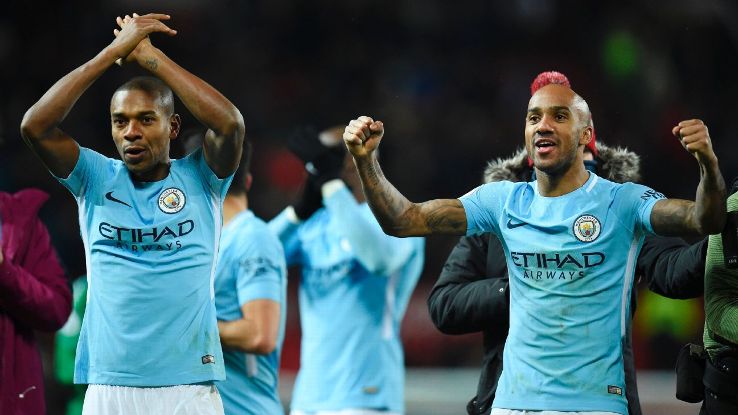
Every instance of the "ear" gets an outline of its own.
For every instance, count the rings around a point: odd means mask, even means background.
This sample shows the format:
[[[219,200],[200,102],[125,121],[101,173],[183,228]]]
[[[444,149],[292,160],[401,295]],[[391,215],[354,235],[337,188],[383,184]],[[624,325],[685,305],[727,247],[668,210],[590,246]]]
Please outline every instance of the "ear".
[[[174,114],[170,117],[169,122],[169,126],[170,130],[169,137],[172,141],[173,140],[177,138],[180,131],[181,125],[181,119],[179,115],[178,114]]]
[[[580,137],[579,144],[580,145],[586,146],[592,139],[593,127],[591,126],[585,126],[582,132]]]
[[[253,181],[253,177],[251,173],[248,173],[246,176],[244,186],[247,192],[249,192],[251,188]]]

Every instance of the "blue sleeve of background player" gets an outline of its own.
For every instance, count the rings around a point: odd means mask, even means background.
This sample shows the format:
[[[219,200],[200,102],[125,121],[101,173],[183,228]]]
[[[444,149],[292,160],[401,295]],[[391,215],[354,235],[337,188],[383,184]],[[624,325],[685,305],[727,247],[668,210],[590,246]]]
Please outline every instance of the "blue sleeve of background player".
[[[384,275],[390,275],[405,265],[410,258],[416,251],[418,244],[410,238],[398,238],[386,235],[373,215],[371,215],[366,206],[360,205],[345,185],[339,181],[329,184],[335,187],[328,197],[324,197],[325,207],[340,225],[342,235],[350,244],[357,259],[366,269],[375,274]]]
[[[250,235],[250,240],[244,250],[244,254],[238,259],[237,280],[236,286],[239,305],[243,305],[253,300],[266,299],[281,302],[284,296],[286,272],[286,267],[284,253],[280,242],[265,225],[263,229]]]
[[[278,215],[268,222],[268,226],[271,231],[279,240],[282,244],[287,264],[292,265],[300,264],[301,259],[301,245],[298,236],[298,231],[301,223],[297,220],[291,207],[287,207]]]

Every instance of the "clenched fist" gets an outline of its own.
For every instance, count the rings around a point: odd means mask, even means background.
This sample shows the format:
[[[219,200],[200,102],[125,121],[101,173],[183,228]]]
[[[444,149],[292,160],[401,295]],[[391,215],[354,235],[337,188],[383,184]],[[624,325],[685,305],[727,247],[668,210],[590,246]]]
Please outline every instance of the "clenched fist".
[[[382,121],[376,121],[367,116],[363,116],[351,121],[346,127],[343,136],[344,141],[348,149],[355,158],[360,158],[369,156],[376,150],[384,134],[384,129]]]
[[[713,150],[707,126],[699,119],[688,120],[682,121],[672,129],[672,134],[679,138],[684,148],[697,158],[699,163],[705,165],[709,163],[715,163],[717,158]]]

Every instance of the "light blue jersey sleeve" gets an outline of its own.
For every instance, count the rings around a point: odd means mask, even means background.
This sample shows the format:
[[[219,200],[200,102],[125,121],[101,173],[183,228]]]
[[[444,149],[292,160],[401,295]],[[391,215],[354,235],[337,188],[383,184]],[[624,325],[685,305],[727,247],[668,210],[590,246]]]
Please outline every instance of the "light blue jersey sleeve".
[[[279,241],[267,228],[263,227],[257,232],[251,233],[249,245],[244,251],[245,255],[236,262],[237,288],[238,301],[241,306],[253,300],[266,299],[281,303],[283,295],[283,276],[286,268],[282,246]]]
[[[629,182],[623,184],[617,188],[617,197],[614,198],[615,208],[616,212],[623,212],[618,213],[623,224],[633,223],[627,218],[635,214],[635,221],[636,230],[644,233],[651,234],[655,233],[652,226],[651,219],[651,213],[656,202],[666,197],[664,195],[646,186]]]
[[[347,239],[352,246],[357,259],[366,269],[375,274],[390,275],[394,273],[404,265],[414,253],[416,248],[408,239],[398,238],[386,235],[379,224],[373,216],[363,214],[360,205],[342,181],[334,181],[325,185],[335,187],[328,197],[324,197],[324,203],[326,208],[339,224],[341,236]]]
[[[296,217],[292,218],[294,211],[291,207],[287,207],[278,215],[268,222],[268,227],[279,239],[283,245],[286,261],[288,265],[295,265],[300,263],[301,253],[301,247],[297,232],[300,226],[300,222],[296,221]]]
[[[186,157],[192,157],[199,173],[215,197],[219,200],[223,200],[230,185],[235,172],[224,178],[218,178],[217,176],[212,170],[205,159],[202,147],[200,147],[189,155]]]
[[[499,219],[508,196],[514,184],[511,182],[499,182],[489,183],[481,185],[459,198],[465,210],[467,222],[467,235],[473,235],[488,232],[493,232],[499,235]]]
[[[90,149],[80,146],[80,150],[79,157],[73,170],[67,178],[56,177],[58,181],[68,189],[75,197],[79,197],[89,193],[90,188],[94,185],[95,181],[106,176],[105,171],[111,167],[111,160],[100,154]]]

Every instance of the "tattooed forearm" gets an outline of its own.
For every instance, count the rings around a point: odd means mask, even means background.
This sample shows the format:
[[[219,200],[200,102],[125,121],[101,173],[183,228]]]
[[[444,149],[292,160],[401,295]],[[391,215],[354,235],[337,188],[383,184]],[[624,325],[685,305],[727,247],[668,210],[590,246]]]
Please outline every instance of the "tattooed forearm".
[[[368,202],[375,216],[386,233],[398,236],[402,232],[401,219],[411,204],[399,191],[386,180],[376,158],[374,157],[370,160],[365,160],[357,161],[356,164],[359,171],[363,189]]]
[[[356,161],[365,195],[372,211],[385,232],[395,236],[419,236],[433,233],[462,234],[466,231],[466,220],[463,208],[458,200],[438,200],[417,204],[411,202],[394,187],[384,176],[376,158],[372,157],[372,160],[360,160]]]
[[[697,188],[695,201],[672,199],[659,200],[654,206],[651,216],[651,221],[654,231],[658,234],[666,236],[676,236],[716,234],[722,231],[726,216],[726,192],[725,183],[719,168],[716,157],[700,163],[700,182]]]
[[[700,164],[701,176],[696,195],[694,211],[695,221],[698,225],[698,229],[701,234],[712,234],[721,232],[725,222],[726,212],[726,186],[716,160],[714,162],[704,166]]]

